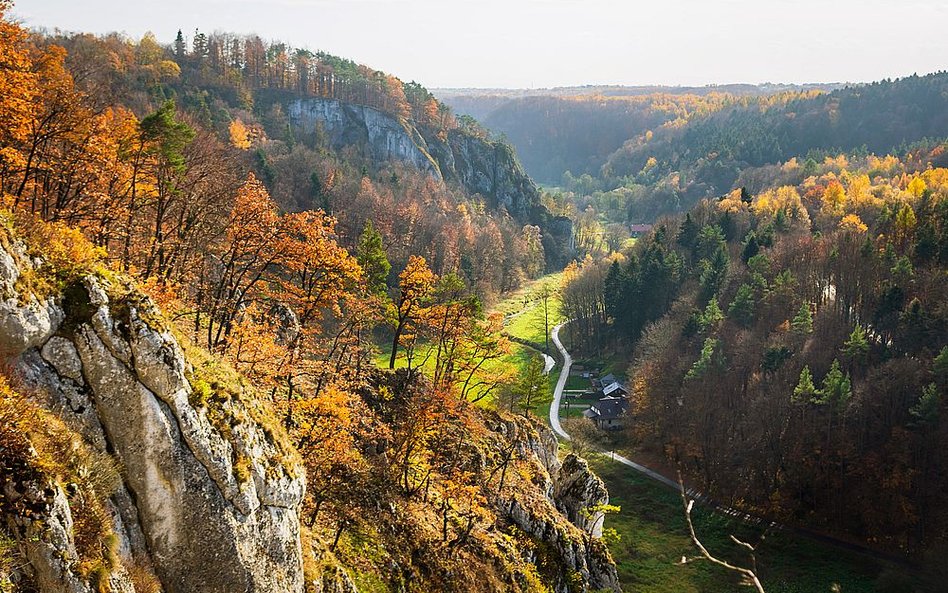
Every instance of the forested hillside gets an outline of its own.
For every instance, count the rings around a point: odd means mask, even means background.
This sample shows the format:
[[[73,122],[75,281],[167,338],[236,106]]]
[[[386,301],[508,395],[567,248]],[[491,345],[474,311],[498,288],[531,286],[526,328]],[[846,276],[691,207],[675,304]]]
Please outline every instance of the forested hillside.
[[[577,178],[586,175],[597,177],[610,156],[627,142],[665,125],[679,126],[694,115],[705,115],[731,104],[740,98],[819,89],[830,90],[839,85],[774,85],[727,84],[698,87],[648,86],[635,87],[617,86],[594,86],[520,90],[496,89],[437,89],[433,92],[458,113],[473,116],[495,133],[506,137],[516,148],[527,170],[533,177],[546,184],[559,185],[567,171]]]
[[[617,591],[616,569],[600,535],[608,492],[581,458],[559,458],[553,435],[534,420],[474,404],[510,378],[502,372],[483,378],[477,370],[509,352],[499,316],[485,314],[486,301],[550,266],[547,231],[528,217],[545,213],[509,147],[484,141],[475,131],[456,131],[448,113],[421,88],[348,62],[246,37],[196,35],[190,45],[87,35],[49,36],[31,32],[5,18],[10,4],[0,1],[0,404],[0,591],[22,593],[166,593],[422,591]],[[477,194],[465,178],[454,184],[410,163],[375,158],[372,142],[335,146],[320,126],[299,127],[288,118],[289,104],[302,100],[332,102],[333,109],[382,121],[399,135],[443,134],[473,161],[487,154],[497,158],[460,171],[491,165],[493,185],[522,190],[520,208],[512,193]],[[418,344],[433,345],[424,376],[414,363]],[[392,363],[382,370],[374,363],[381,342],[390,345]]]
[[[136,166],[124,144],[133,144],[134,125],[151,117],[161,126],[154,131],[154,143],[166,142],[161,136],[179,134],[166,151],[169,200],[157,216],[173,218],[179,205],[189,203],[188,195],[211,201],[210,193],[232,194],[251,169],[280,207],[290,210],[320,209],[334,217],[340,242],[351,249],[368,221],[383,235],[387,254],[397,270],[404,267],[410,254],[426,255],[437,273],[458,269],[481,296],[491,296],[562,262],[568,239],[554,230],[564,227],[543,210],[534,184],[520,172],[514,154],[458,127],[447,109],[421,87],[341,59],[251,37],[199,33],[186,45],[182,37],[170,48],[162,47],[150,36],[134,42],[115,35],[100,38],[79,34],[66,37],[33,37],[39,47],[64,48],[58,101],[72,110],[52,110],[44,125],[68,143],[38,145],[13,193],[23,195],[41,170],[43,159],[66,158],[52,153],[73,150],[82,142],[110,145],[98,139],[105,134],[118,136],[112,156],[118,166]],[[330,101],[340,112],[346,105],[369,108],[406,138],[413,132],[463,145],[469,155],[466,168],[451,169],[468,177],[449,181],[400,157],[400,153],[378,149],[388,138],[357,137],[333,139],[321,121],[293,121],[289,112],[294,100]],[[56,204],[35,205],[72,225],[91,215],[74,202],[90,180],[59,186]],[[116,224],[98,222],[113,234],[121,232]],[[492,175],[486,184],[478,172],[486,168]],[[182,229],[176,240],[184,241],[192,229]],[[108,215],[138,226],[113,210]],[[133,148],[144,154],[155,149],[144,145]],[[139,226],[157,229],[161,220]],[[351,126],[368,125],[359,119]]]
[[[572,279],[562,295],[580,347],[591,353],[635,347],[628,376],[632,395],[632,420],[623,442],[629,447],[659,454],[717,500],[780,521],[844,535],[873,547],[929,560],[924,564],[936,572],[947,545],[948,519],[940,496],[948,485],[948,467],[941,452],[947,447],[948,293],[945,272],[948,255],[948,169],[940,168],[946,146],[927,150],[913,150],[902,159],[861,155],[831,157],[805,166],[793,159],[773,169],[755,193],[740,189],[700,203],[683,216],[664,219],[629,253],[567,270]]]
[[[944,72],[853,86],[827,93],[781,94],[770,97],[746,98],[705,117],[693,118],[687,126],[663,128],[647,139],[634,140],[611,156],[601,172],[607,186],[641,184],[649,188],[639,199],[629,205],[630,216],[637,219],[688,208],[699,199],[726,192],[742,184],[752,185],[753,169],[780,164],[796,156],[811,175],[823,156],[836,152],[866,151],[877,154],[902,153],[911,145],[928,140],[936,141],[948,137],[948,75]],[[741,174],[751,177],[746,184]]]
[[[577,177],[584,174],[597,175],[605,161],[628,140],[665,125],[679,125],[693,116],[719,109],[730,101],[731,96],[723,93],[713,93],[706,96],[688,95],[654,94],[642,97],[587,96],[567,98],[551,97],[531,97],[508,102],[490,112],[482,121],[487,128],[503,133],[518,150],[526,169],[539,181],[553,185],[561,184],[565,171]]]
[[[726,85],[701,89],[643,88],[640,94],[599,89],[598,94],[571,88],[572,96],[552,91],[535,96],[465,94],[459,91],[439,91],[460,109],[482,110],[486,127],[506,136],[518,148],[527,170],[546,184],[562,186],[582,212],[588,205],[611,222],[652,222],[666,213],[685,212],[699,200],[744,186],[753,191],[764,189],[774,173],[769,170],[796,157],[808,176],[826,156],[846,152],[902,155],[912,148],[930,148],[948,135],[946,92],[948,74],[936,73],[858,85],[804,85],[799,87]]]

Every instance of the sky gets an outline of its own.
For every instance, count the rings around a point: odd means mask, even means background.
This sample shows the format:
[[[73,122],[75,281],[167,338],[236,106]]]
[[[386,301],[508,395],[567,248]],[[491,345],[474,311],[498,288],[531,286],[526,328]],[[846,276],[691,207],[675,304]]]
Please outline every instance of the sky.
[[[98,33],[119,31],[137,39],[150,30],[163,42],[171,42],[179,28],[189,40],[195,30],[250,33],[345,57],[429,87],[532,88],[594,84],[650,85],[696,85],[738,83],[864,82],[948,69],[948,0],[325,0],[16,0],[12,14],[27,26]]]

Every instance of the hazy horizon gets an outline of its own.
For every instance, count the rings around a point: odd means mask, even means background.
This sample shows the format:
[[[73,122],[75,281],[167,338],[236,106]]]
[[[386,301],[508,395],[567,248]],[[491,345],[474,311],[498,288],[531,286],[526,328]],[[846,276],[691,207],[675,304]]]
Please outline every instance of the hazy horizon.
[[[948,5],[932,0],[907,0],[898,5],[907,14],[926,14],[927,18],[896,25],[886,0],[844,0],[831,4],[810,0],[779,0],[767,4],[745,0],[674,0],[658,5],[635,6],[603,0],[485,0],[477,3],[469,0],[172,0],[129,3],[112,0],[90,0],[81,4],[64,0],[19,1],[12,11],[26,26],[96,33],[121,32],[137,39],[150,30],[163,43],[170,43],[180,28],[190,41],[196,27],[205,32],[255,33],[264,38],[336,54],[435,89],[533,89],[582,86],[697,86],[739,84],[819,84],[873,81],[944,70],[948,43],[940,28],[948,19]]]

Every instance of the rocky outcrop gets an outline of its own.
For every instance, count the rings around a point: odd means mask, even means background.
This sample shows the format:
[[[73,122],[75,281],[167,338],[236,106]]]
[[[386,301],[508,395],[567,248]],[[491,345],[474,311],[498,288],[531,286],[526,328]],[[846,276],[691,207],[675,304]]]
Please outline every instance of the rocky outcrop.
[[[286,108],[292,126],[305,133],[321,127],[330,146],[336,150],[354,147],[366,158],[376,162],[398,161],[407,163],[437,179],[459,184],[472,194],[478,194],[485,198],[494,209],[504,208],[517,220],[537,223],[546,210],[540,204],[540,195],[537,187],[518,162],[511,147],[506,143],[488,140],[459,129],[450,130],[446,137],[420,131],[410,122],[370,107],[328,99],[312,97],[291,99]]]
[[[120,564],[113,565],[107,573],[96,573],[94,584],[79,574],[77,568],[80,562],[74,539],[74,520],[67,496],[60,485],[38,477],[34,479],[18,482],[15,487],[16,493],[6,492],[3,497],[14,503],[20,512],[10,513],[5,517],[7,526],[15,535],[21,546],[21,554],[27,565],[16,567],[16,574],[11,576],[12,583],[29,582],[42,592],[61,593],[93,593],[97,590],[107,590],[113,593],[135,593],[135,589],[124,567]]]
[[[604,514],[599,508],[609,502],[608,492],[602,480],[591,471],[586,460],[570,453],[563,461],[556,474],[554,481],[553,499],[558,509],[575,525],[594,538],[600,538],[602,534]]]
[[[519,444],[518,455],[535,459],[541,471],[535,480],[543,492],[549,505],[530,504],[517,499],[501,500],[501,511],[512,523],[539,543],[533,561],[539,564],[558,566],[560,574],[553,579],[554,591],[558,593],[571,593],[575,591],[620,591],[616,567],[601,537],[604,514],[596,508],[609,502],[608,493],[604,484],[589,468],[586,461],[570,453],[560,462],[558,455],[558,442],[554,434],[544,426],[523,420],[505,422],[495,429]]]
[[[190,382],[196,378],[177,340],[164,328],[152,303],[129,286],[91,274],[70,284],[61,294],[41,298],[25,290],[20,276],[36,273],[22,246],[5,242],[0,254],[0,342],[26,384],[91,447],[114,456],[122,469],[122,483],[105,504],[112,518],[120,556],[148,559],[167,593],[302,592],[303,580],[298,511],[304,489],[303,471],[282,442],[278,429],[268,426],[265,415],[237,393],[196,393]],[[25,526],[19,539],[43,592],[82,592],[88,584],[70,576],[71,522],[69,506],[58,485],[44,485],[43,519]],[[111,591],[132,591],[118,578]],[[44,525],[42,535],[29,531],[32,524]],[[122,575],[121,563],[111,573]]]
[[[286,107],[291,125],[302,131],[312,132],[319,126],[326,135],[329,145],[336,150],[353,146],[362,151],[362,156],[376,162],[395,161],[405,162],[432,175],[439,180],[443,179],[441,170],[430,154],[425,140],[417,130],[406,122],[373,108],[331,99],[308,98],[291,100]]]
[[[375,162],[396,161],[406,163],[442,181],[463,187],[469,194],[481,196],[490,207],[496,210],[502,209],[520,223],[537,225],[543,230],[543,242],[549,267],[559,269],[572,257],[572,227],[569,218],[552,216],[541,203],[539,189],[522,167],[510,145],[501,141],[493,141],[460,129],[449,130],[446,135],[434,130],[420,130],[411,122],[370,107],[317,97],[297,98],[287,99],[287,113],[291,124],[303,135],[312,133],[317,127],[321,129],[330,147],[336,150],[355,148],[363,157]]]
[[[517,220],[546,225],[548,213],[540,203],[540,192],[517,160],[512,148],[507,143],[487,140],[460,130],[452,130],[448,133],[447,148],[444,158],[450,165],[450,178],[455,179],[472,194],[478,194],[485,197],[492,208],[505,210]]]

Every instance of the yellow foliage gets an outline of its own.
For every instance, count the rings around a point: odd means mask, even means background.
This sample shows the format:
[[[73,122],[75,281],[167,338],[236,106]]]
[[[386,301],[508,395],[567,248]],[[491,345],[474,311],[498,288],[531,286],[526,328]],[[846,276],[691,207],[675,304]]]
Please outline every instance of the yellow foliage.
[[[846,193],[842,185],[839,181],[833,180],[827,186],[822,197],[822,209],[830,213],[841,213],[845,207],[847,198]]]
[[[728,193],[726,196],[717,203],[717,207],[720,211],[727,212],[738,212],[746,208],[746,204],[741,199],[741,189],[737,188]]]
[[[867,231],[868,229],[867,225],[855,214],[848,214],[839,222],[839,229],[844,232],[863,233]]]
[[[22,273],[17,282],[24,294],[31,293],[41,297],[61,291],[65,284],[93,271],[98,264],[105,259],[105,250],[93,246],[79,230],[60,222],[49,223],[24,212],[10,214],[0,210],[0,218],[12,219],[16,234],[27,241],[29,255],[38,258],[42,263]]]
[[[927,186],[924,180],[920,177],[914,177],[908,185],[907,189],[913,196],[917,198],[921,197],[926,190]]]
[[[768,214],[773,215],[779,210],[783,210],[787,211],[791,214],[795,213],[803,209],[801,198],[795,187],[791,186],[783,186],[775,190],[768,190],[759,194],[753,203],[752,208],[756,214]]]
[[[229,127],[230,139],[233,146],[239,149],[246,150],[250,148],[252,143],[249,136],[249,132],[247,128],[240,119],[236,119],[231,122]]]
[[[824,165],[827,169],[844,170],[849,167],[849,160],[845,154],[841,154],[835,157],[827,156],[824,160]]]
[[[872,195],[870,191],[871,183],[867,174],[849,176],[848,181],[848,187],[847,196],[852,207],[857,208],[868,203],[872,200]]]

